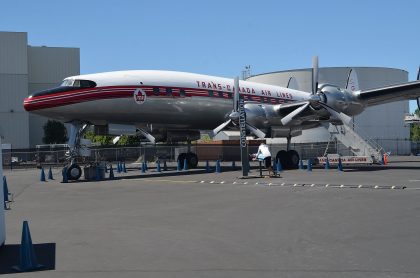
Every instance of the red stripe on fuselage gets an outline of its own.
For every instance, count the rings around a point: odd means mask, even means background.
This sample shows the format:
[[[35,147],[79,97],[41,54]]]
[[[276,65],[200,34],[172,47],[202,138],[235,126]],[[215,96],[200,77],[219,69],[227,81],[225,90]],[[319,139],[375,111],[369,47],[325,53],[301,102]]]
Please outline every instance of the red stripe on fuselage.
[[[109,86],[105,87],[100,87],[84,89],[74,91],[62,92],[28,98],[24,99],[24,106],[25,110],[30,111],[62,106],[97,100],[120,98],[128,98],[133,97],[134,91],[137,89],[142,89],[148,97],[168,97],[172,98],[177,97],[181,97],[181,91],[184,92],[185,97],[191,97],[195,96],[202,97],[208,97],[228,99],[232,98],[233,94],[230,92],[223,92],[208,90],[189,88],[153,86]],[[258,95],[248,94],[242,94],[245,100],[249,99],[260,102],[262,98],[266,103],[283,103],[289,101],[281,98],[273,97],[262,97]],[[168,94],[167,89],[171,89],[171,93]],[[158,92],[153,89],[158,88]]]

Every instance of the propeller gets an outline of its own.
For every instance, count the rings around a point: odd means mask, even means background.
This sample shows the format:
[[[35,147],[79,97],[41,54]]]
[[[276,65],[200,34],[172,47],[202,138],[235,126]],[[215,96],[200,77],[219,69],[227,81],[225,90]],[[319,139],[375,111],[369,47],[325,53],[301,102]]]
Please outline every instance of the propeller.
[[[420,109],[420,98],[417,98],[417,104],[419,111]],[[418,71],[417,76],[417,80],[420,80],[420,65]]]
[[[229,115],[229,120],[228,120],[221,124],[211,131],[210,136],[213,137],[216,135],[230,124],[238,125],[239,121],[239,115],[240,117],[239,110],[239,77],[236,77],[234,81],[234,86],[233,105],[233,109],[231,113]],[[253,134],[262,139],[266,136],[264,132],[263,132],[257,128],[247,123],[246,124],[246,128],[252,132]]]
[[[281,119],[281,121],[283,125],[287,125],[295,116],[299,114],[308,107],[310,103],[308,101],[301,106],[296,109]]]
[[[336,118],[340,119],[342,122],[348,125],[349,125],[352,120],[353,119],[349,116],[341,112],[339,112],[332,108],[326,104],[321,102],[318,103],[324,108],[332,115]]]
[[[282,125],[286,125],[291,122],[294,118],[304,111],[309,105],[316,106],[320,106],[327,110],[329,114],[338,119],[342,121],[343,123],[348,124],[351,122],[352,118],[344,113],[337,111],[323,102],[321,98],[318,94],[318,58],[316,55],[312,60],[312,88],[311,96],[309,100],[302,103],[302,105],[297,108],[293,111],[281,119]]]
[[[314,56],[312,60],[312,95],[314,95],[317,93],[318,89],[318,56]]]
[[[121,136],[116,136],[112,141],[114,145],[118,143],[121,138]]]

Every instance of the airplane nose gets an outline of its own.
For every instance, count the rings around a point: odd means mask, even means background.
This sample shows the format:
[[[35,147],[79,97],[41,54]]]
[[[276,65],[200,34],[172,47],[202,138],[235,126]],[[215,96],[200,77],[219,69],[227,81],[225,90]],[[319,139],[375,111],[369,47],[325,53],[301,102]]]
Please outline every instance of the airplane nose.
[[[44,108],[47,108],[48,105],[52,105],[55,103],[53,99],[53,97],[57,94],[59,94],[67,91],[70,89],[67,87],[56,87],[58,88],[54,88],[46,90],[39,91],[35,93],[31,94],[31,95],[24,99],[23,106],[26,111],[32,111]]]
[[[23,104],[24,109],[29,112],[30,111],[32,110],[31,99],[30,97],[26,98],[25,97]]]

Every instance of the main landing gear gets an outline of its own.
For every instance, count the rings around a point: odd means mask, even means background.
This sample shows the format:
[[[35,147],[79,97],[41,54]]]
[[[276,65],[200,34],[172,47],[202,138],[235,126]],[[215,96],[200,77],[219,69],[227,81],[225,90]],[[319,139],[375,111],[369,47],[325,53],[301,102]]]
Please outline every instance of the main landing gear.
[[[198,164],[198,157],[195,153],[191,152],[187,152],[189,153],[180,153],[178,156],[177,161],[181,161],[181,163],[184,163],[185,158],[187,161],[188,168],[196,168]]]
[[[188,168],[191,169],[196,168],[198,164],[198,156],[193,152],[191,152],[191,139],[187,139],[187,153],[180,153],[178,156],[177,161],[179,161],[182,163],[184,163],[185,158],[187,161]]]
[[[285,151],[287,150],[282,150],[278,152],[276,156],[276,164],[278,160],[279,161],[284,169],[296,169],[299,167],[299,163],[300,159],[299,154],[294,150]]]
[[[276,158],[276,164],[279,160],[284,169],[298,169],[299,165],[300,158],[298,153],[294,150],[290,150],[291,138],[291,136],[287,136],[287,150],[281,150],[277,153]]]

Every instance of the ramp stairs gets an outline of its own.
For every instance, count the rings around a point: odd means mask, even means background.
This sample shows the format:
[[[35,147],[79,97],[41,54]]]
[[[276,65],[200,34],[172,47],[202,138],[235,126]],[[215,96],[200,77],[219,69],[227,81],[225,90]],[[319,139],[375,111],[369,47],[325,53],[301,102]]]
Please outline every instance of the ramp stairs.
[[[330,134],[330,142],[332,141],[331,139],[336,139],[340,142],[351,151],[354,155],[359,156],[365,156],[372,160],[371,163],[380,163],[385,152],[383,148],[373,140],[366,136],[362,137],[360,134],[361,132],[359,128],[353,124],[351,126],[344,124],[340,125],[336,125],[329,123],[327,128]],[[328,149],[328,145],[324,154],[325,156]]]

